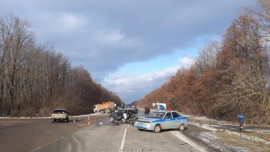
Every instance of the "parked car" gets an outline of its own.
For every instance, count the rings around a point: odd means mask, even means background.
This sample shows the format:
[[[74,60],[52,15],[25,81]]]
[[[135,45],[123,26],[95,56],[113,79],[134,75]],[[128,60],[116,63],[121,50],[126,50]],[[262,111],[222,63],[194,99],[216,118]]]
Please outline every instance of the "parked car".
[[[54,109],[52,115],[51,113],[51,118],[53,123],[56,121],[64,121],[69,122],[69,114],[67,110],[65,109]]]
[[[159,132],[162,130],[171,129],[177,129],[183,132],[188,125],[188,121],[187,117],[181,115],[179,112],[175,111],[170,111],[164,110],[162,111],[157,111],[152,113],[148,116],[144,118],[140,119],[137,120],[134,124],[134,126],[140,130],[148,130],[153,131],[158,133]]]

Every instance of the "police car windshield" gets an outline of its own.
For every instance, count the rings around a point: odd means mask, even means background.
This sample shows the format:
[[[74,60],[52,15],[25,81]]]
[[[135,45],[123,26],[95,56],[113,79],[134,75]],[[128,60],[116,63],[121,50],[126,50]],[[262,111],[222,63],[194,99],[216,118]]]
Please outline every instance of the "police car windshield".
[[[162,119],[165,114],[165,112],[155,112],[153,113],[152,113],[147,117],[150,118]]]

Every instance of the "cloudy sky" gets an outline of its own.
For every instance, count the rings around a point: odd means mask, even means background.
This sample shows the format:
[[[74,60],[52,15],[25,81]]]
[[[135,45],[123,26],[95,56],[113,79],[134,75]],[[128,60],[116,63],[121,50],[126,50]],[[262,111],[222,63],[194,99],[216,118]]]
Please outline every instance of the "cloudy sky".
[[[171,77],[180,68],[190,66],[198,54],[198,50],[205,44],[214,39],[219,39],[231,23],[232,20],[240,14],[245,6],[255,6],[254,1],[250,0],[1,0],[0,5],[0,15],[5,16],[12,14],[30,22],[31,29],[36,35],[37,43],[47,43],[55,47],[56,50],[62,53],[70,59],[72,66],[82,66],[88,70],[94,80],[115,93],[125,102],[129,103],[142,97],[149,92],[159,87]]]

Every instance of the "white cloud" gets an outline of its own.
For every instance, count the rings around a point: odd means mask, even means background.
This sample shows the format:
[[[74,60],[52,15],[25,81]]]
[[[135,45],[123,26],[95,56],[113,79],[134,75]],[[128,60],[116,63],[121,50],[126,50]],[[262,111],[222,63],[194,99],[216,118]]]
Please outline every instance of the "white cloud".
[[[206,35],[221,35],[229,25],[231,21],[238,13],[242,6],[252,4],[251,0],[232,0],[222,1],[210,0],[206,1],[191,0],[187,1],[171,0],[168,2],[152,0],[127,1],[125,0],[107,0],[103,1],[95,0],[88,1],[62,0],[53,1],[53,0],[38,1],[30,0],[19,1],[13,0],[3,0],[0,7],[0,14],[14,13],[14,15],[19,15],[24,19],[28,19],[37,36],[37,40],[42,43],[48,41],[59,51],[70,57],[72,65],[83,65],[92,75],[96,80],[102,80],[104,76],[111,72],[128,63],[145,61],[168,54],[172,54],[176,49],[183,50],[192,46],[198,37]],[[137,8],[141,8],[139,12]]]
[[[1,0],[0,11],[1,16],[11,14],[28,20],[37,38],[38,43],[48,42],[58,51],[62,53],[70,59],[73,66],[81,65],[89,71],[94,80],[104,83],[107,88],[116,92],[125,99],[131,100],[141,97],[147,92],[158,87],[172,75],[175,73],[180,66],[176,66],[153,72],[153,71],[140,75],[136,75],[132,73],[128,73],[114,72],[125,64],[143,62],[172,54],[177,50],[186,50],[186,48],[196,48],[198,44],[197,39],[202,37],[204,42],[210,40],[204,37],[221,35],[231,23],[231,22],[238,14],[242,7],[246,5],[255,6],[253,0],[228,0],[224,1],[210,0],[205,1],[193,0],[186,1],[176,0],[163,1],[161,0],[139,0],[135,1],[119,0],[91,0],[87,1],[65,0],[44,0],[40,1],[34,0],[26,0],[22,1],[14,0]],[[180,61],[180,65],[187,66],[192,62],[189,58],[182,58]],[[182,51],[182,57],[185,55],[190,56],[191,52],[187,52]],[[164,65],[159,64],[155,66],[164,67],[168,65]],[[130,98],[126,95],[132,95]]]
[[[194,63],[194,59],[192,58],[185,57],[179,59],[179,64],[175,66],[166,68],[160,71],[154,71],[147,73],[139,75],[128,72],[123,72],[117,71],[119,72],[112,73],[105,77],[105,78],[102,83],[106,88],[115,92],[125,101],[129,103],[142,97],[148,93],[152,90],[158,88],[172,76],[176,74],[177,70],[181,68],[188,68]]]
[[[194,62],[194,58],[184,57],[185,58],[181,58],[179,59],[180,65],[184,68],[189,68]]]
[[[61,22],[62,27],[67,27],[69,29],[75,29],[79,28],[88,22],[86,20],[84,17],[68,13],[64,13],[60,15],[59,18],[59,22]]]

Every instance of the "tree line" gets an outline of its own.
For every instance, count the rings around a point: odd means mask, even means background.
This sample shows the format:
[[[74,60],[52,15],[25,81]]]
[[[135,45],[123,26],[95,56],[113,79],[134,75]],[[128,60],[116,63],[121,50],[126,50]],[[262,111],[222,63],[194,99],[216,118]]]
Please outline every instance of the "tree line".
[[[171,77],[170,80],[135,103],[138,106],[151,106],[151,102],[166,102],[168,107],[172,107],[187,114],[204,115],[213,118],[217,118],[225,120],[236,120],[237,113],[242,112],[246,115],[246,122],[252,124],[270,124],[270,70],[269,61],[270,15],[270,4],[269,0],[258,0],[259,7],[253,10],[248,9],[241,15],[233,20],[230,26],[223,35],[222,40],[216,40],[209,43],[200,50],[199,56],[195,59],[195,63],[188,69],[179,69],[175,76]]]
[[[12,116],[42,116],[49,115],[54,108],[66,108],[72,113],[92,113],[93,105],[108,100],[114,101],[119,105],[123,103],[116,94],[107,90],[99,84],[93,81],[90,74],[82,67],[71,67],[70,61],[60,53],[57,53],[53,47],[45,44],[41,45],[36,43],[34,34],[30,29],[30,25],[26,20],[22,20],[18,17],[11,15],[0,18],[0,114],[3,116],[11,115]]]

